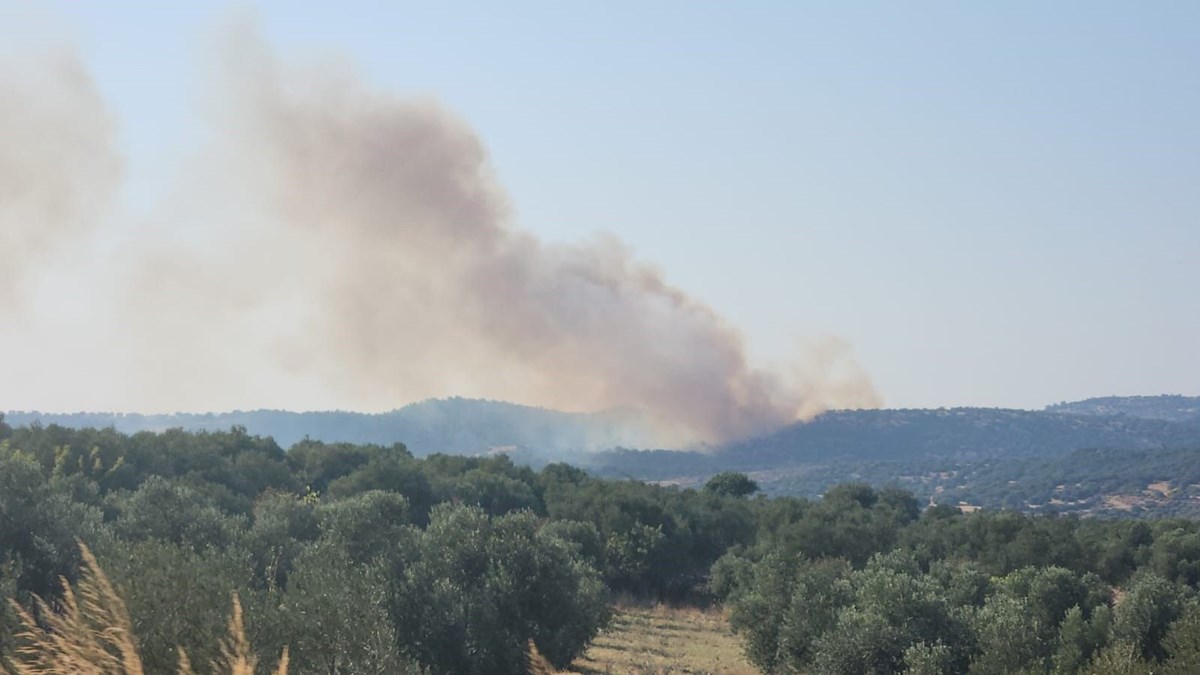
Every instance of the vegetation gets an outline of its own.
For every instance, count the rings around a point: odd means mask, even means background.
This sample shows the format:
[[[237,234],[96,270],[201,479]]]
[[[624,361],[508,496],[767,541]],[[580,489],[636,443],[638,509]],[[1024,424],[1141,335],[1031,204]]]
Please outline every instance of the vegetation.
[[[1196,595],[1195,557],[1200,551],[1197,522],[1189,521],[1132,522],[1021,515],[1013,512],[964,514],[950,507],[933,507],[918,513],[908,494],[848,485],[833,489],[821,502],[797,509],[777,527],[759,527],[759,541],[748,549],[730,551],[713,569],[713,587],[732,608],[733,625],[746,636],[747,657],[766,672],[883,673],[1142,672],[1185,672],[1196,660],[1193,618],[1200,610]]]
[[[27,609],[13,604],[21,626],[17,637],[25,643],[18,649],[11,665],[15,675],[142,675],[145,671],[128,611],[122,598],[86,546],[80,545],[84,563],[77,587],[62,582],[61,611],[56,611],[47,601],[35,596],[35,608]],[[228,635],[219,646],[219,659],[213,662],[214,671],[231,675],[255,675],[257,662],[246,637],[240,601],[234,594]],[[179,648],[179,675],[193,675],[194,671],[186,651]],[[286,646],[273,675],[285,675],[288,671],[288,651]],[[8,670],[0,662],[0,674]]]
[[[1189,397],[1177,395],[1161,395],[1157,396],[1132,396],[1124,397],[1116,396],[1092,398],[1075,402],[1065,402],[1049,406],[1045,410],[1052,412],[1097,416],[1124,415],[1149,419],[1157,419],[1177,421],[1191,421],[1200,420],[1200,397]]]
[[[288,450],[244,430],[123,434],[116,431],[0,424],[0,591],[31,611],[7,607],[0,614],[0,651],[16,669],[43,636],[66,634],[55,616],[137,638],[135,654],[145,672],[175,672],[181,648],[199,673],[226,661],[234,646],[261,664],[275,663],[286,648],[291,673],[524,673],[536,660],[541,670],[566,668],[587,652],[595,670],[614,639],[648,620],[664,653],[677,653],[669,637],[692,629],[634,606],[610,612],[613,593],[649,601],[725,605],[748,660],[764,671],[834,673],[1189,672],[1200,658],[1200,523],[1187,519],[1118,520],[933,506],[904,489],[856,484],[837,485],[818,499],[754,496],[757,481],[739,473],[723,473],[696,489],[597,478],[567,464],[521,467],[504,455],[414,457],[405,446],[302,441]],[[126,609],[90,623],[72,611],[98,564]],[[245,615],[244,640],[229,642],[229,598],[236,596]],[[77,544],[95,551],[95,563]]]
[[[594,479],[567,465],[552,465],[536,472],[505,457],[412,456],[403,445],[381,446],[301,442],[286,453],[270,439],[249,435],[245,430],[122,434],[113,430],[0,426],[0,591],[29,607],[39,595],[55,608],[65,600],[59,578],[77,582],[82,561],[76,541],[86,542],[108,573],[129,611],[129,633],[139,636],[138,655],[148,673],[174,670],[181,646],[195,665],[218,661],[231,593],[240,596],[247,618],[247,636],[263,664],[288,646],[294,672],[467,673],[523,672],[529,639],[554,667],[568,666],[607,621],[610,588],[653,596],[683,597],[700,592],[709,566],[734,543],[747,541],[753,523],[752,506],[743,498]],[[0,614],[0,653],[15,653],[20,616],[9,609]]]
[[[586,653],[574,662],[569,671],[583,675],[618,673],[636,675],[668,675],[688,673],[706,673],[714,675],[751,675],[758,672],[744,657],[738,636],[732,632],[725,614],[719,610],[626,601],[618,603],[611,624],[600,633]]]
[[[112,413],[45,413],[29,411],[7,412],[10,425],[54,424],[74,428],[111,428],[131,434],[143,431],[159,432],[175,428],[193,431],[223,431],[237,425],[256,435],[270,436],[286,447],[310,438],[333,442],[389,444],[401,438],[415,455],[422,456],[436,452],[463,454],[484,452],[493,447],[519,448],[535,459],[567,451],[575,452],[625,445],[638,445],[649,437],[647,422],[636,411],[619,409],[597,413],[567,413],[497,401],[452,398],[427,400],[385,413],[360,413],[344,411],[294,412],[279,410],[236,411],[221,413],[132,414]]]

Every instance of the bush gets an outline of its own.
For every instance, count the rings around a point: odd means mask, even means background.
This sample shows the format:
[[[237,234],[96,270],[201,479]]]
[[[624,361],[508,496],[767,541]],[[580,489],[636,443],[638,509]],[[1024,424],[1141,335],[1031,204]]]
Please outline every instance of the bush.
[[[596,571],[581,560],[575,548],[555,535],[539,533],[537,519],[527,511],[491,518],[477,507],[442,505],[433,510],[428,528],[416,536],[414,550],[410,551],[398,577],[392,609],[400,639],[433,673],[523,673],[527,640],[533,639],[544,656],[557,666],[564,666],[577,656],[607,619],[605,593]]]

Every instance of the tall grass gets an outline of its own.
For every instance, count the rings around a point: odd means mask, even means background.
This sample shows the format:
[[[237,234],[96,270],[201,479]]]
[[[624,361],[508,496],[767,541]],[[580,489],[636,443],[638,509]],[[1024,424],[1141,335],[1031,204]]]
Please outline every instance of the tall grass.
[[[0,659],[0,673],[7,675],[145,675],[127,607],[114,586],[104,573],[90,550],[80,542],[83,564],[80,580],[74,589],[66,579],[61,580],[63,596],[58,609],[35,595],[33,607],[26,608],[10,600],[18,615],[21,628],[17,635],[20,645],[10,657]],[[258,663],[244,631],[242,607],[235,593],[228,637],[222,641],[220,658],[213,666],[213,672],[231,675],[254,675]],[[196,675],[186,654],[179,649],[179,675]],[[286,647],[272,675],[287,675],[288,653]]]

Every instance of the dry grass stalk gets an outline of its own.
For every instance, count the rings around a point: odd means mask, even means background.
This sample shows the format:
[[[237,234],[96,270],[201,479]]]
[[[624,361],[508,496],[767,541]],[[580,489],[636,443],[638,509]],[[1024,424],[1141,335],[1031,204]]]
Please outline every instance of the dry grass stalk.
[[[559,672],[538,650],[534,641],[531,638],[527,643],[526,655],[527,667],[527,671],[529,675],[555,675]]]
[[[229,623],[229,635],[221,644],[221,660],[215,664],[214,670],[232,675],[254,675],[257,667],[257,661],[245,632],[243,620],[243,610],[239,598],[235,592],[232,598],[233,610]],[[287,675],[289,656],[286,646],[274,675]]]
[[[76,590],[62,578],[63,591],[62,610],[56,613],[44,599],[35,597],[35,608],[45,627],[41,626],[30,611],[13,602],[19,617],[22,629],[18,636],[25,644],[16,650],[16,659],[8,664],[14,675],[143,675],[143,668],[126,606],[88,548],[80,543],[83,560],[82,574]]]
[[[0,661],[0,675],[145,675],[127,607],[89,549],[80,542],[83,564],[80,581],[74,590],[66,579],[61,579],[63,595],[61,611],[56,611],[39,596],[34,599],[38,620],[29,610],[10,600],[18,615],[22,629],[16,636],[24,643],[7,663]],[[214,664],[214,671],[237,675],[254,675],[257,662],[245,633],[240,599],[234,594],[228,636],[221,644],[221,660]],[[196,675],[185,651],[179,648],[179,675]],[[286,646],[274,675],[287,675],[289,658]]]

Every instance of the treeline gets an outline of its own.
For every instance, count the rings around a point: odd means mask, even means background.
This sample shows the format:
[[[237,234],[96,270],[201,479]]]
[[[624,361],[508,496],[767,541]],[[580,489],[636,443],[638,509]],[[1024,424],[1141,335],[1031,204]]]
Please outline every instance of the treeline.
[[[768,495],[819,496],[834,485],[851,480],[878,486],[896,486],[912,492],[924,503],[967,504],[984,508],[1141,518],[1180,517],[1194,518],[1200,515],[1200,447],[1193,445],[1180,448],[1132,449],[1083,449],[1063,455],[1034,458],[987,458],[970,461],[933,460],[855,461],[830,461],[822,464],[774,472],[762,487]]]
[[[1158,517],[1167,516],[1200,517],[1200,447],[1147,450],[1103,449],[1080,450],[1063,457],[1010,461],[990,461],[957,467],[939,496],[949,500],[962,500],[988,507],[1051,509],[1061,512],[1079,511],[1117,516]]]
[[[790,425],[770,434],[717,448],[712,453],[641,450],[616,450],[581,456],[598,474],[635,477],[651,480],[672,480],[724,471],[752,472],[763,476],[764,489],[772,494],[814,497],[824,492],[832,483],[846,482],[846,476],[862,475],[862,481],[882,485],[899,475],[914,479],[913,489],[922,489],[922,476],[968,467],[1063,458],[1073,452],[1093,448],[1117,448],[1133,453],[1161,449],[1195,448],[1200,434],[1200,420],[1145,419],[1123,415],[1097,416],[1048,412],[986,408],[957,408],[953,409],[889,409],[827,412],[807,422]]]
[[[289,646],[293,672],[356,673],[522,673],[528,639],[556,666],[566,666],[606,622],[612,593],[681,598],[701,591],[711,564],[735,543],[749,543],[755,529],[752,503],[717,491],[677,491],[639,483],[596,480],[570,465],[551,465],[537,471],[515,465],[506,457],[412,456],[405,447],[300,442],[286,452],[270,439],[248,435],[244,430],[122,434],[112,430],[74,430],[55,426],[11,428],[0,423],[0,594],[29,607],[33,594],[51,599],[60,592],[59,577],[74,580],[80,567],[78,540],[87,544],[125,595],[148,673],[173,671],[177,647],[184,647],[195,664],[210,663],[225,633],[231,593],[237,592],[245,608],[248,637],[266,663]],[[0,618],[0,653],[12,653],[15,615],[6,605]]]
[[[1176,395],[1157,395],[1155,396],[1115,396],[1091,398],[1073,402],[1064,402],[1047,406],[1044,410],[1051,412],[1096,416],[1117,415],[1178,421],[1191,421],[1200,420],[1200,397]]]
[[[451,454],[473,454],[494,447],[516,446],[533,459],[577,457],[587,450],[634,444],[650,436],[650,425],[637,411],[621,409],[595,413],[570,413],[503,402],[455,397],[420,401],[389,412],[363,413],[344,411],[321,411],[299,412],[266,409],[212,413],[184,413],[152,414],[91,412],[47,413],[32,411],[10,411],[6,415],[10,425],[51,424],[74,428],[114,428],[125,433],[179,428],[194,431],[222,431],[238,425],[253,434],[272,437],[285,448],[309,437],[329,442],[388,443],[400,438],[417,457],[436,452]]]
[[[767,673],[1200,673],[1200,607],[1195,590],[1200,579],[1200,528],[1195,521],[1171,520],[1146,521],[1083,519],[1004,512],[964,514],[946,505],[921,510],[908,492],[850,484],[836,487],[815,503],[786,499],[770,500],[761,516],[755,545],[732,550],[713,567],[712,589],[731,606],[734,626],[745,635],[748,657]]]
[[[528,639],[559,668],[569,663],[605,623],[614,592],[661,599],[728,602],[751,659],[767,672],[1114,672],[1174,668],[1199,657],[1195,589],[1200,579],[1200,527],[1187,520],[1127,521],[1030,516],[1009,512],[964,514],[947,506],[927,509],[907,491],[843,484],[817,500],[751,497],[757,486],[742,474],[721,474],[697,490],[594,478],[574,467],[555,463],[535,472],[504,457],[414,456],[404,447],[300,442],[288,450],[238,428],[225,432],[124,433],[47,427],[11,428],[0,422],[0,593],[28,606],[32,595],[50,598],[79,571],[78,540],[90,546],[126,598],[148,672],[170,672],[181,645],[198,665],[211,662],[226,627],[231,592],[245,605],[248,638],[267,663],[289,646],[294,673],[522,673]],[[13,653],[12,612],[0,616],[0,653]]]

